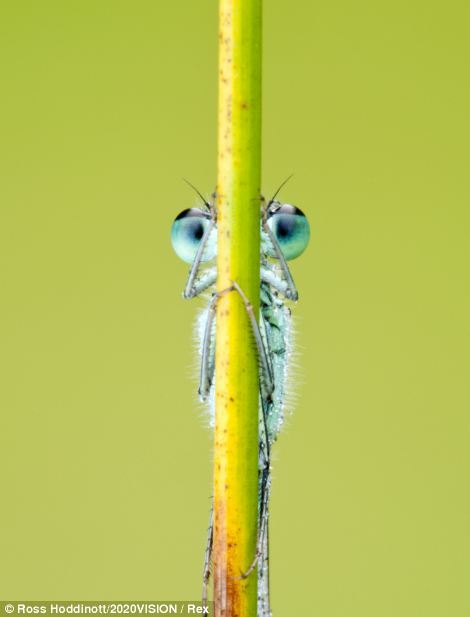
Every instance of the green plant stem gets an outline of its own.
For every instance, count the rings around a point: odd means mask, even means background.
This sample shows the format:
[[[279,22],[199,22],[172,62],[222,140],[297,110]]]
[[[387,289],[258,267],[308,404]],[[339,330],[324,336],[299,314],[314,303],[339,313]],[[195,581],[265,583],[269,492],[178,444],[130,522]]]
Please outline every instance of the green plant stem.
[[[215,466],[214,471],[214,596],[216,617],[255,617],[257,612],[257,575],[255,569],[247,579],[241,579],[241,574],[247,570],[254,557],[256,546],[258,506],[258,362],[247,313],[239,295],[233,292],[221,296],[217,310]],[[227,289],[235,279],[251,302],[256,316],[259,311],[261,136],[261,28],[262,0],[220,0],[219,25],[219,86],[217,202],[218,220],[218,291]]]

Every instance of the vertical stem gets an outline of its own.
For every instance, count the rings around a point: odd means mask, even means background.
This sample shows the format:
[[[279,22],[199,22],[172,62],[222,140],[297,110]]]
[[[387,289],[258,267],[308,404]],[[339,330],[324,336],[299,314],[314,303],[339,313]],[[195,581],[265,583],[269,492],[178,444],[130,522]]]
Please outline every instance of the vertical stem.
[[[214,471],[214,589],[215,613],[217,617],[255,617],[257,612],[257,569],[245,580],[239,579],[253,560],[256,548],[258,505],[258,365],[253,337],[245,308],[238,293],[233,292],[223,295],[217,307],[215,464]],[[261,115],[261,28],[262,0],[220,0],[219,19],[219,89],[217,201],[218,217],[218,290],[227,289],[235,279],[247,295],[257,316],[259,310],[260,240]]]

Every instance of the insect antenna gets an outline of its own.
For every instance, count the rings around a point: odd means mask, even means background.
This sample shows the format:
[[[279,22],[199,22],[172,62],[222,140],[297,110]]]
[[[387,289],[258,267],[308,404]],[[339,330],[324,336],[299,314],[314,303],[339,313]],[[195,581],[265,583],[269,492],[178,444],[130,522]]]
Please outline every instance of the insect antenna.
[[[280,191],[285,185],[293,176],[294,174],[292,173],[282,182],[270,200],[267,207],[269,208],[269,207],[274,201],[276,197]]]
[[[206,208],[209,210],[212,209],[210,205],[199,190],[189,181],[186,178],[182,177],[183,181],[187,184],[193,189],[203,202]]]

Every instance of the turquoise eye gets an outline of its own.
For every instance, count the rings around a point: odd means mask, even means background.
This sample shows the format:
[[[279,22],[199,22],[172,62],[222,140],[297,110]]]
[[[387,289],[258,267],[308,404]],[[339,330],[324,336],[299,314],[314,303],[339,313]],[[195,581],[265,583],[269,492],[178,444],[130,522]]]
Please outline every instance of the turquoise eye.
[[[179,214],[172,224],[171,235],[171,240],[173,248],[179,258],[188,263],[193,262],[202,239],[211,219],[208,213],[199,209],[193,208],[185,210]],[[216,248],[216,232],[214,227],[207,241],[203,255],[202,261],[209,261],[215,256]]]
[[[288,204],[284,204],[274,211],[268,219],[267,223],[274,235],[281,249],[283,255],[286,260],[291,260],[296,258],[302,254],[306,248],[308,244],[310,236],[310,227],[307,218],[300,209]],[[273,251],[269,251],[270,257],[278,257]]]

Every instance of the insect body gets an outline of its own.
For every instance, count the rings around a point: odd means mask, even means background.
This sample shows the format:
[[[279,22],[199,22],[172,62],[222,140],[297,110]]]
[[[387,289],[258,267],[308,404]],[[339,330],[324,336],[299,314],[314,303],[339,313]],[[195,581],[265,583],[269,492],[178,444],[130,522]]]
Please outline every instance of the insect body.
[[[259,460],[259,474],[258,537],[256,553],[250,566],[243,576],[248,576],[258,564],[258,617],[270,617],[268,578],[268,509],[270,486],[270,450],[282,426],[284,415],[285,387],[286,372],[290,350],[290,311],[284,300],[298,300],[298,293],[286,262],[301,255],[308,243],[310,234],[309,224],[301,209],[274,200],[279,190],[267,205],[261,199],[260,312],[257,319],[253,313],[250,302],[235,280],[229,289],[218,293],[214,291],[204,317],[205,324],[202,332],[199,395],[202,400],[211,399],[213,392],[215,365],[215,321],[216,305],[221,294],[229,292],[239,293],[247,309],[257,347],[260,367]],[[191,265],[187,283],[183,294],[185,298],[191,298],[214,288],[218,276],[214,262],[217,251],[216,211],[214,202],[208,203],[198,191],[205,208],[194,208],[183,211],[174,221],[171,234],[172,244],[177,255]],[[203,594],[205,600],[212,546],[212,512],[205,558]],[[210,405],[212,423],[214,405]]]

